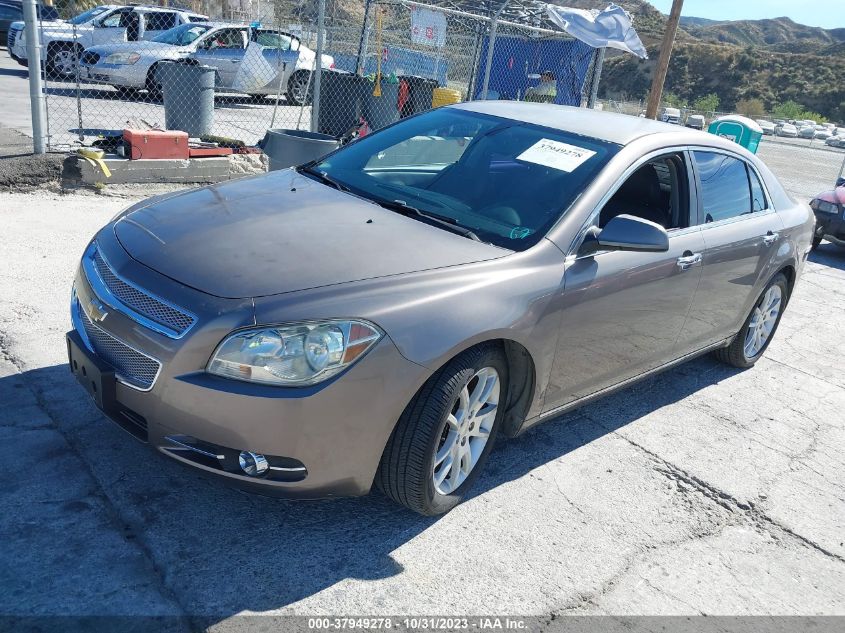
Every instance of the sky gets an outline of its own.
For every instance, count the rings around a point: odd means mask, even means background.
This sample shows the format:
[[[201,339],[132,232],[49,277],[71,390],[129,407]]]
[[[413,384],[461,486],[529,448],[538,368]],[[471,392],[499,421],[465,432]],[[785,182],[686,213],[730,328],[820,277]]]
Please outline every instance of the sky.
[[[826,28],[838,28],[845,27],[845,0],[684,0],[681,15],[721,20],[732,20],[772,18],[786,16],[798,23]],[[667,16],[673,0],[647,0]]]

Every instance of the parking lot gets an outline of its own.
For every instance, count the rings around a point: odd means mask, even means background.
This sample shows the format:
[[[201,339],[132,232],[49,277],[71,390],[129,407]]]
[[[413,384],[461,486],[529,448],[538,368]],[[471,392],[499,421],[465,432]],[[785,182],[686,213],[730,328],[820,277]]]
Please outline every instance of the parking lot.
[[[77,86],[72,81],[50,81],[46,83],[46,100],[49,123],[50,144],[53,149],[61,151],[79,142],[79,129],[89,145],[97,136],[97,131],[103,129],[121,129],[125,127],[164,127],[165,117],[163,105],[160,100],[149,101],[144,94],[132,98],[122,95],[114,87],[94,84],[81,84],[79,88],[80,99],[77,105]],[[242,140],[248,144],[254,144],[263,137],[273,118],[274,98],[254,99],[246,95],[218,94],[215,101],[214,120],[214,133]],[[3,126],[24,129],[30,129],[30,111],[28,87],[28,71],[9,57],[6,49],[0,46],[0,111],[4,112]],[[276,113],[274,127],[283,128],[309,128],[311,114],[310,105],[303,108],[287,105],[283,96]]]
[[[102,417],[67,370],[64,334],[70,327],[68,300],[77,259],[95,230],[143,192],[117,196],[46,192],[0,195],[0,211],[5,229],[0,288],[0,416],[2,486],[0,506],[0,613],[10,615],[168,615],[171,629],[234,629],[242,614],[508,614],[547,617],[567,614],[845,615],[845,414],[845,337],[845,250],[825,243],[811,257],[771,347],[755,368],[743,372],[702,357],[498,445],[472,498],[442,518],[422,518],[396,506],[375,493],[363,499],[293,503],[249,495],[220,486],[151,452]],[[844,153],[764,140],[760,153],[795,196],[806,199],[833,183]]]

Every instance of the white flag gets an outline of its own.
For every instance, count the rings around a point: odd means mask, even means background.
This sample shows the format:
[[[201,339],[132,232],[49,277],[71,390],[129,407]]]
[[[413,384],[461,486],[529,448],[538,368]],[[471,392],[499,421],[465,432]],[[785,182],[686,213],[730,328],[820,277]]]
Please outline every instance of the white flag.
[[[641,58],[647,58],[647,52],[635,30],[627,13],[619,6],[611,3],[604,11],[578,9],[547,4],[547,12],[550,19],[571,35],[595,48],[611,47],[631,53]]]

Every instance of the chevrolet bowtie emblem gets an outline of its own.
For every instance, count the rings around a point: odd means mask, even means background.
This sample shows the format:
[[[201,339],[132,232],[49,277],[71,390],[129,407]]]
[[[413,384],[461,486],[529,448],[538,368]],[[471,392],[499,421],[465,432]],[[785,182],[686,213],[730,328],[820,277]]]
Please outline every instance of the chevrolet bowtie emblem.
[[[94,298],[89,299],[89,318],[95,322],[102,322],[108,315],[108,311],[105,305]]]

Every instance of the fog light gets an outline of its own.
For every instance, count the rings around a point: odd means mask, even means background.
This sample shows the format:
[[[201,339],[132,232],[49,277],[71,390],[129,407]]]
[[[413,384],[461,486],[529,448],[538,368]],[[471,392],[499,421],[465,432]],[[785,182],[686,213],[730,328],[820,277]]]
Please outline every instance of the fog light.
[[[239,463],[240,467],[247,475],[255,477],[263,474],[268,470],[269,465],[266,459],[263,455],[246,451],[242,451],[239,456]]]

